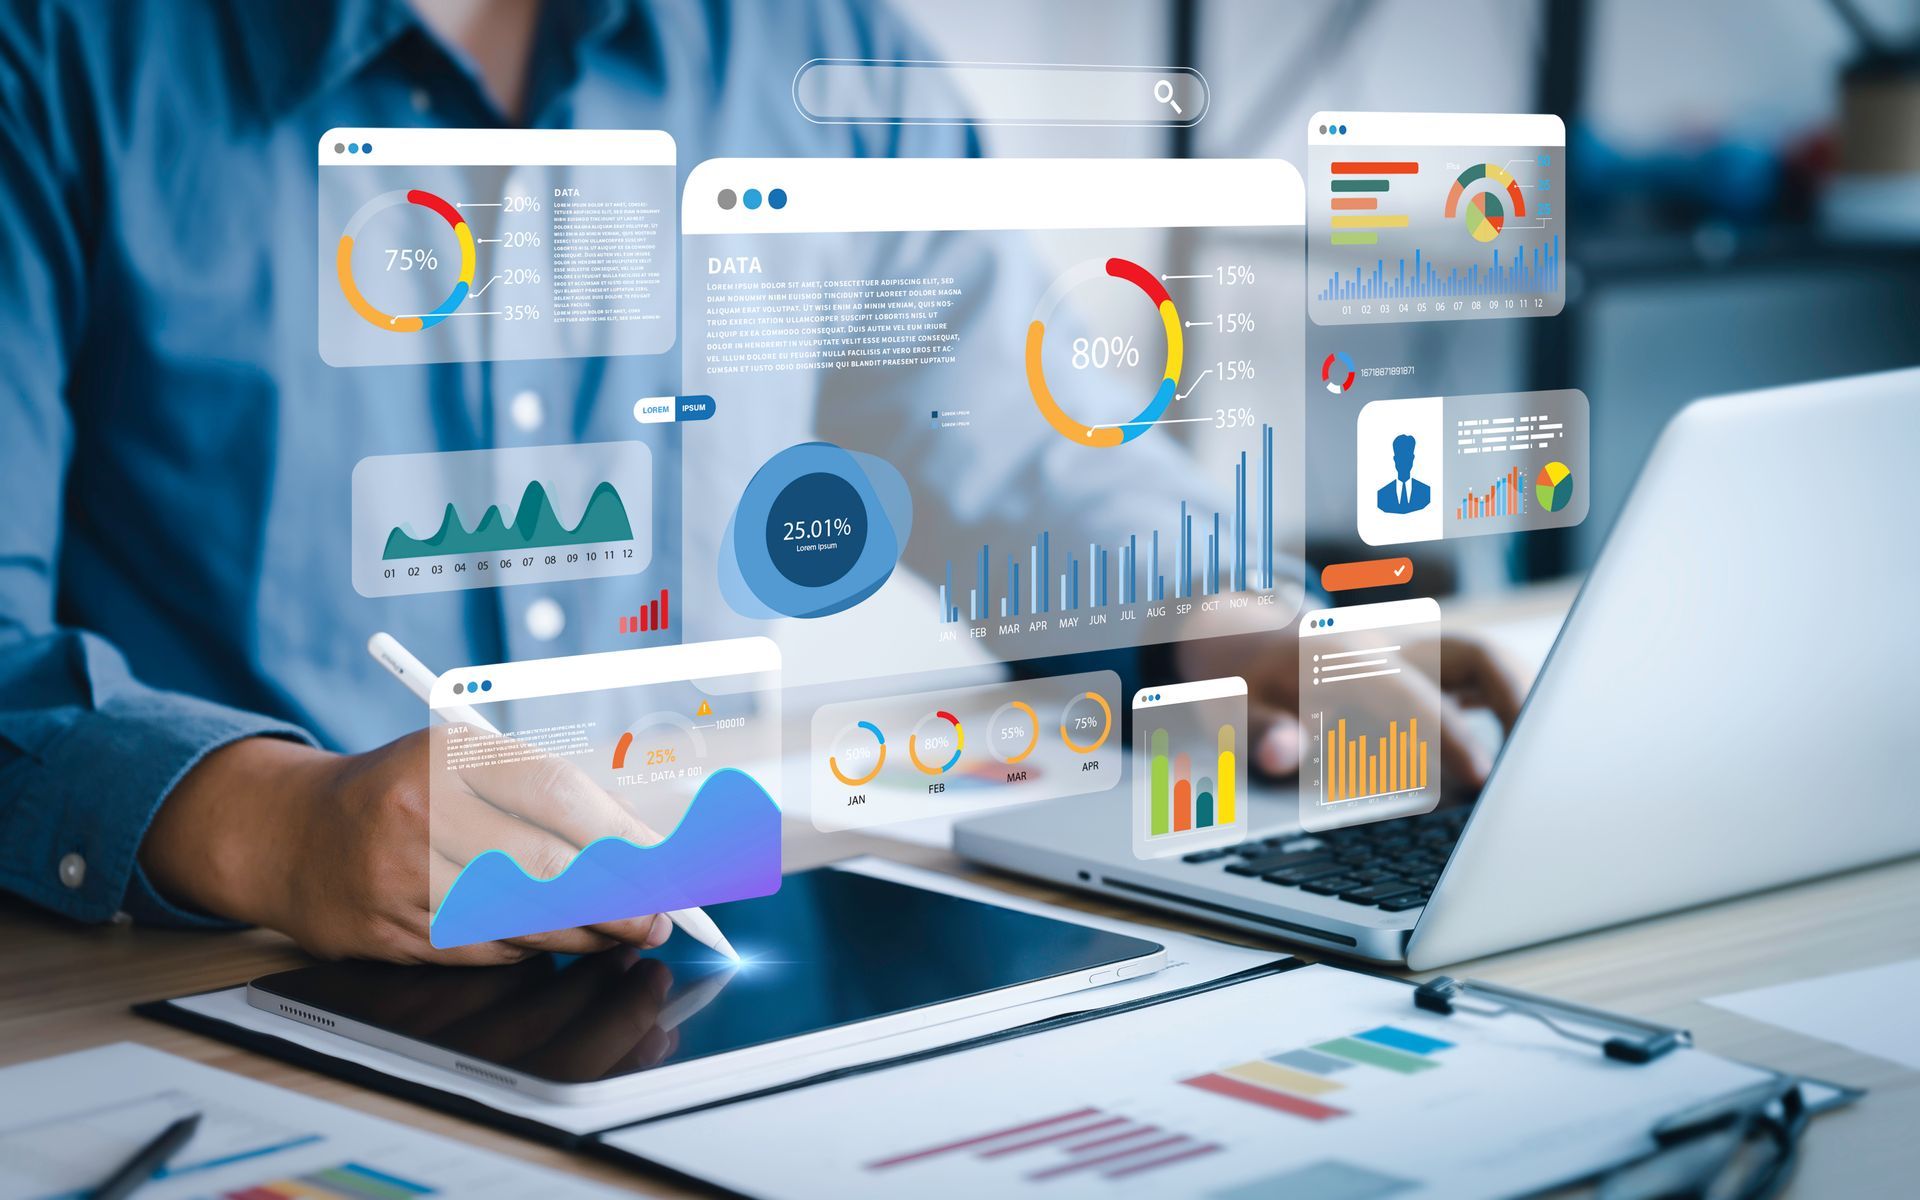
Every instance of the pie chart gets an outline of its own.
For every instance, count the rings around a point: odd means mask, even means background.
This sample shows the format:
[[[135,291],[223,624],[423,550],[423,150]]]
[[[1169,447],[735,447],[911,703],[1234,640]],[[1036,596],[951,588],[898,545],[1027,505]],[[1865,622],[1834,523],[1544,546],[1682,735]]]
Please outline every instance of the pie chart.
[[[1502,230],[1505,218],[1505,211],[1496,194],[1489,192],[1482,192],[1474,195],[1468,203],[1465,215],[1465,223],[1468,231],[1475,240],[1485,243],[1494,240]]]
[[[1572,498],[1573,486],[1572,471],[1563,463],[1554,460],[1543,467],[1535,478],[1536,497],[1541,509],[1548,512],[1556,512],[1566,509]]]
[[[1479,242],[1491,242],[1499,236],[1508,217],[1524,218],[1528,215],[1524,193],[1514,176],[1498,163],[1480,163],[1469,166],[1459,174],[1449,190],[1443,214],[1448,220],[1461,215],[1469,235]],[[1483,184],[1488,186],[1469,195],[1468,190]]]

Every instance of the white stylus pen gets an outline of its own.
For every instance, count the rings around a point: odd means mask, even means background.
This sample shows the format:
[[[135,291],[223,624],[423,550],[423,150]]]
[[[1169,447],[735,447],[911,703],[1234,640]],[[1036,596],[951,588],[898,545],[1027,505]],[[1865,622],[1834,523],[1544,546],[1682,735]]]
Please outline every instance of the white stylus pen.
[[[431,694],[438,677],[391,635],[383,631],[370,636],[367,646],[370,655],[389,670],[399,681],[424,702],[431,704]],[[670,911],[665,914],[678,928],[696,940],[736,961],[741,958],[716,924],[702,909],[696,907]],[[440,708],[441,715],[496,735],[500,732],[483,717],[465,705]]]

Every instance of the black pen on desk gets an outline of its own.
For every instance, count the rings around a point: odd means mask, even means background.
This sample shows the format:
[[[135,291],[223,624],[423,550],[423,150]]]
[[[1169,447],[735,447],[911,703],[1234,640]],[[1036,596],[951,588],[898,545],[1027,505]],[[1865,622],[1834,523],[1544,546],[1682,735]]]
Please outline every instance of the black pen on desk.
[[[153,1178],[194,1134],[201,1119],[201,1114],[194,1113],[174,1121],[126,1161],[100,1187],[89,1194],[89,1200],[119,1200],[130,1195],[139,1187]]]

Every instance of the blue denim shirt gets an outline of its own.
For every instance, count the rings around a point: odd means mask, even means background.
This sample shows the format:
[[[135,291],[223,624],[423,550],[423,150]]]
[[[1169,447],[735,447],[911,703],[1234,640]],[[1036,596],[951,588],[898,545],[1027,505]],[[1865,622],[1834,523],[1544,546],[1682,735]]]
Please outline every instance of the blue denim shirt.
[[[616,601],[595,598],[596,583],[508,587],[371,601],[350,584],[350,477],[364,455],[631,438],[631,398],[677,391],[678,356],[334,369],[316,353],[316,141],[330,126],[502,126],[471,68],[426,32],[402,0],[0,0],[0,887],[72,917],[204,921],[155,893],[135,858],[150,819],[178,780],[212,749],[261,734],[363,750],[422,726],[425,710],[365,655],[366,636],[387,628],[435,667],[605,649]],[[532,62],[527,123],[537,127],[661,128],[676,138],[681,175],[707,156],[967,153],[971,139],[953,130],[809,125],[792,109],[792,74],[808,57],[914,58],[911,45],[877,15],[829,3],[559,0],[545,4]],[[541,601],[566,627],[542,641],[527,611]]]

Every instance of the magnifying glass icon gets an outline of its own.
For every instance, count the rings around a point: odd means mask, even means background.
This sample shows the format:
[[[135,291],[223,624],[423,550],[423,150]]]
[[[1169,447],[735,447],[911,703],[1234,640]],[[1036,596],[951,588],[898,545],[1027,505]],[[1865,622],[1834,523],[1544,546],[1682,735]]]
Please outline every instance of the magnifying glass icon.
[[[1154,99],[1158,102],[1170,106],[1176,115],[1184,115],[1184,111],[1174,98],[1174,88],[1170,81],[1164,78],[1157,81],[1153,89]]]

